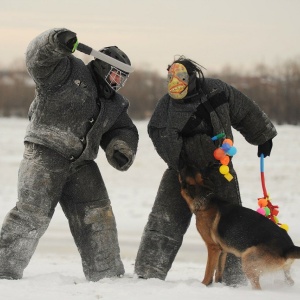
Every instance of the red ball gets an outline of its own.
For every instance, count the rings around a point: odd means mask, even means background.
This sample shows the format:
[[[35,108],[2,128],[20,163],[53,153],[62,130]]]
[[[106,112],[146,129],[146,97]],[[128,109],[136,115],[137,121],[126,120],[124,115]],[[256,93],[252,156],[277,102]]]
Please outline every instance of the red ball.
[[[223,159],[226,155],[225,151],[223,149],[219,148],[217,148],[216,150],[215,148],[214,155],[213,153],[215,159],[219,160]]]

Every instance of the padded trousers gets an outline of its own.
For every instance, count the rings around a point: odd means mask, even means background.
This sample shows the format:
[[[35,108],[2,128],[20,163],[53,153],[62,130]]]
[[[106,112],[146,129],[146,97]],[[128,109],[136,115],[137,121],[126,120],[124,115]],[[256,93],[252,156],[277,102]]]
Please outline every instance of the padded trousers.
[[[70,229],[82,260],[83,271],[87,279],[91,281],[97,281],[102,278],[116,276],[124,274],[124,268],[121,260],[115,219],[107,191],[98,167],[94,161],[71,162],[57,153],[43,146],[30,143],[25,143],[24,157],[21,163],[18,176],[18,201],[15,206],[7,215],[3,224],[0,236],[0,278],[17,279],[22,278],[24,270],[28,264],[38,244],[39,240],[47,229],[55,210],[56,206],[59,202],[69,223]]]
[[[167,169],[163,175],[153,207],[144,230],[138,251],[135,263],[135,272],[139,277],[146,278],[154,278],[165,279],[182,244],[183,238],[190,224],[192,214],[186,202],[182,197],[180,193],[180,186],[178,178],[178,174],[175,170]],[[229,183],[224,179],[220,173],[216,172],[210,176],[215,186],[215,193],[226,198],[233,203],[241,204],[237,178],[233,169],[231,169],[231,173],[235,178]],[[240,260],[229,253],[227,259],[223,277],[224,284],[235,285],[245,281],[245,277],[241,268]],[[223,187],[227,184],[226,188]]]

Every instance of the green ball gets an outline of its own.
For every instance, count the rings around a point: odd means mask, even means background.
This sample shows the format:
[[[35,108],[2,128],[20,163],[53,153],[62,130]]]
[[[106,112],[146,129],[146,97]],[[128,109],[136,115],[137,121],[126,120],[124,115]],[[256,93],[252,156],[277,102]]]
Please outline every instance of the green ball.
[[[267,207],[262,208],[265,210],[265,215],[268,216],[270,215],[270,209]]]

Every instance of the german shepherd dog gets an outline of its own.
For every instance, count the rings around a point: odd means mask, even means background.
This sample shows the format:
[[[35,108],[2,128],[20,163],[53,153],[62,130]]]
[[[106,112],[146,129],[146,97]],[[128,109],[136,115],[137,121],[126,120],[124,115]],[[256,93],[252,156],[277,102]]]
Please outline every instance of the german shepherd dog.
[[[267,218],[253,210],[235,204],[231,204],[225,200],[213,194],[211,182],[205,179],[202,175],[195,167],[184,165],[179,173],[179,179],[181,183],[181,193],[183,197],[196,217],[196,226],[207,247],[208,255],[204,279],[202,283],[207,286],[211,284],[215,274],[215,282],[222,282],[222,277],[227,253],[231,253],[241,258],[242,269],[251,284],[253,289],[262,289],[259,281],[262,274],[273,271],[283,270],[285,278],[285,282],[289,285],[293,285],[294,282],[290,274],[290,268],[294,260],[300,257],[300,247],[295,246],[286,231]]]

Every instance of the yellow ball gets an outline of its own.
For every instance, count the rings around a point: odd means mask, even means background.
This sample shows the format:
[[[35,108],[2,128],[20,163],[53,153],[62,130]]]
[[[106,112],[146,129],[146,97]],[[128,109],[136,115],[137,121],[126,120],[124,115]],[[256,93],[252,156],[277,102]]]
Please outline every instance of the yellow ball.
[[[221,165],[219,169],[219,171],[220,173],[225,175],[225,174],[229,173],[229,167],[225,165]]]

